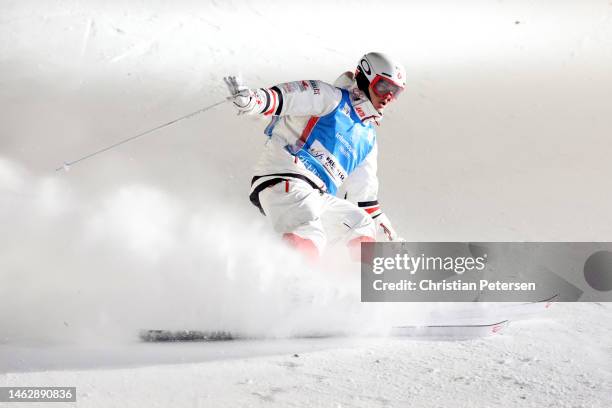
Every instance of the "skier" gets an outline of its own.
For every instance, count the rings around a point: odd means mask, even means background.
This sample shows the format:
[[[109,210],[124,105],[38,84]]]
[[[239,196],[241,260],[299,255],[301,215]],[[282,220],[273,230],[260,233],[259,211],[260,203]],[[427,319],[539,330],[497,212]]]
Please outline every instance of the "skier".
[[[385,108],[398,97],[405,87],[405,70],[401,64],[382,53],[372,52],[362,56],[355,72],[344,72],[333,85],[317,80],[307,80],[284,83],[269,88],[249,89],[237,76],[224,77],[238,114],[271,116],[271,120],[264,132],[269,137],[264,151],[255,169],[251,184],[250,199],[271,222],[276,232],[280,233],[285,241],[312,259],[317,259],[329,240],[342,240],[347,244],[352,255],[358,259],[361,242],[386,241],[401,241],[378,203],[377,148],[375,125],[380,123]]]

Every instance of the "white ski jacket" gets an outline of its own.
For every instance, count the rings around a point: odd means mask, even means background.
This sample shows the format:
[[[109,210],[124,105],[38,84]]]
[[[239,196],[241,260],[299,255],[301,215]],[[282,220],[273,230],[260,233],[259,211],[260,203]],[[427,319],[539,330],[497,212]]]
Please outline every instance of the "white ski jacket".
[[[368,212],[377,224],[377,239],[392,241],[399,239],[386,215],[382,213],[378,201],[377,154],[378,150],[373,123],[368,123],[368,119],[357,122],[367,131],[365,138],[370,140],[357,146],[350,146],[345,143],[348,150],[346,156],[354,158],[361,153],[357,163],[353,160],[354,167],[347,171],[342,166],[343,162],[319,144],[319,150],[324,159],[319,156],[320,165],[315,168],[306,160],[295,153],[307,140],[318,119],[327,117],[327,121],[334,119],[329,117],[332,113],[340,111],[340,104],[345,115],[351,114],[353,118],[362,118],[365,114],[360,105],[370,103],[366,96],[357,87],[351,72],[346,72],[335,81],[335,86],[321,81],[307,80],[284,83],[272,87],[254,90],[257,105],[251,113],[270,116],[271,120],[264,132],[269,137],[264,151],[255,167],[250,194],[251,201],[261,209],[258,198],[259,192],[279,179],[302,179],[321,191],[329,192],[354,203]],[[353,111],[349,112],[349,106]]]

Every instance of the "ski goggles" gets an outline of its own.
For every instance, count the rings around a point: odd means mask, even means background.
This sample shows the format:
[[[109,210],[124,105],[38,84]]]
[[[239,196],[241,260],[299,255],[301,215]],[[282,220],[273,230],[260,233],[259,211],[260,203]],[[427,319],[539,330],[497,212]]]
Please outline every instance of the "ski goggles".
[[[378,97],[383,98],[391,94],[393,98],[397,98],[404,88],[388,78],[384,77],[380,75],[376,75],[376,76],[372,82],[371,85],[374,92]]]

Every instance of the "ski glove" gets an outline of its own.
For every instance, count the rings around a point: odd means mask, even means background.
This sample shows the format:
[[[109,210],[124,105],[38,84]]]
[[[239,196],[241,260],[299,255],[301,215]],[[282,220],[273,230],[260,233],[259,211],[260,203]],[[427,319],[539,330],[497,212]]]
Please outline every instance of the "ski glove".
[[[393,228],[389,219],[383,212],[381,214],[375,217],[374,220],[376,224],[376,229],[377,241],[382,242],[406,242],[404,238],[400,237]]]
[[[247,114],[251,113],[256,105],[255,93],[245,85],[242,82],[241,78],[237,76],[228,76],[223,79],[229,91],[234,105],[238,111],[238,114]]]

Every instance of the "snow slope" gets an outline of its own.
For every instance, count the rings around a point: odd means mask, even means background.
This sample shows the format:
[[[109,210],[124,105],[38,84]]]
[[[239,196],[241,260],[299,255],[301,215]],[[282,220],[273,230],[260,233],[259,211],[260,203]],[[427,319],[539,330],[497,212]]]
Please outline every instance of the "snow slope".
[[[140,327],[215,327],[284,337],[300,331],[340,328],[357,336],[383,335],[391,324],[426,320],[430,312],[443,313],[453,305],[358,305],[356,265],[338,265],[312,270],[284,249],[246,198],[251,169],[263,141],[263,122],[236,117],[226,105],[74,166],[69,173],[53,171],[63,163],[224,98],[223,74],[240,72],[252,87],[305,78],[333,80],[368,49],[396,54],[407,65],[409,89],[389,112],[379,131],[381,202],[403,236],[410,240],[472,241],[505,240],[609,241],[612,234],[609,187],[612,115],[608,97],[612,88],[612,8],[608,1],[470,2],[385,3],[397,21],[376,32],[363,20],[374,8],[366,1],[293,4],[277,1],[134,1],[130,2],[6,1],[0,4],[0,367],[0,384],[77,384],[82,406],[118,406],[123,396],[131,406],[248,406],[260,404],[342,406],[443,406],[459,400],[470,406],[509,404],[603,406],[610,381],[609,304],[558,305],[544,321],[520,323],[498,338],[457,344],[406,342],[396,339],[362,339],[234,345],[228,351],[217,345],[138,345],[134,335]]]
[[[506,406],[537,407],[605,407],[611,404],[612,370],[612,329],[601,322],[609,321],[610,304],[556,304],[545,317],[513,324],[506,333],[489,338],[464,342],[433,342],[386,338],[362,338],[335,340],[294,341],[289,344],[269,341],[259,345],[230,343],[158,344],[147,350],[149,362],[135,361],[133,354],[137,347],[143,355],[142,345],[124,345],[123,362],[108,362],[109,351],[102,360],[93,350],[73,349],[79,356],[78,369],[68,363],[63,371],[48,370],[49,363],[41,363],[42,351],[30,348],[25,365],[35,368],[36,372],[25,372],[15,367],[10,374],[0,374],[0,385],[48,384],[77,386],[79,406],[94,407],[122,406],[127,407],[288,407],[479,407]],[[238,348],[248,351],[249,357],[235,353]],[[227,351],[228,356],[218,356],[221,348]],[[62,357],[56,357],[56,363],[62,364]],[[46,349],[45,354],[54,354],[52,349]]]

